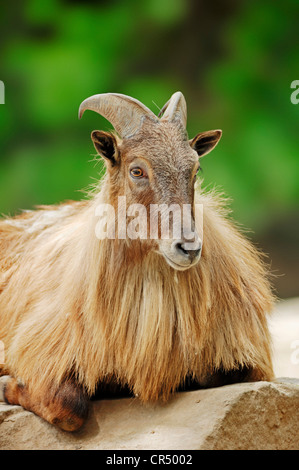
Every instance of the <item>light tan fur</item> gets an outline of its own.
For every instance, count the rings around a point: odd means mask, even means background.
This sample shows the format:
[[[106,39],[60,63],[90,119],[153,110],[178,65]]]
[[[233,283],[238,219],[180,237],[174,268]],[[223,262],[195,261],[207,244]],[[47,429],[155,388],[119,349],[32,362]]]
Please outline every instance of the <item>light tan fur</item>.
[[[207,378],[218,370],[231,371],[244,366],[253,369],[250,380],[270,380],[273,376],[271,357],[271,342],[267,325],[267,314],[271,311],[273,300],[266,270],[257,251],[230,221],[222,200],[213,192],[202,191],[200,182],[195,193],[195,202],[203,205],[203,247],[201,259],[196,265],[184,271],[177,271],[167,264],[157,247],[157,241],[127,240],[98,240],[95,235],[97,219],[94,212],[99,203],[106,202],[116,205],[117,196],[126,194],[129,202],[157,202],[157,193],[130,188],[126,173],[130,160],[142,156],[148,159],[155,175],[161,175],[161,189],[166,183],[169,188],[164,200],[188,199],[188,184],[181,179],[184,172],[194,162],[194,152],[175,125],[163,122],[157,131],[149,134],[146,124],[138,138],[118,142],[121,164],[117,170],[108,164],[106,175],[88,200],[42,208],[0,221],[0,339],[4,342],[6,362],[1,371],[22,380],[31,390],[38,390],[41,396],[49,390],[56,390],[70,377],[91,396],[97,386],[112,381],[128,386],[142,401],[165,400],[190,376],[205,385]]]

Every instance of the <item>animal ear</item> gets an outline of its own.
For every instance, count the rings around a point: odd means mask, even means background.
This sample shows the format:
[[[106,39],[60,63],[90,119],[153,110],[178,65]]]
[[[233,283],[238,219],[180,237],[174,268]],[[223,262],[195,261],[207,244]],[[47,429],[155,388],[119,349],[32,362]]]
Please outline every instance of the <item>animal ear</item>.
[[[112,133],[107,132],[94,130],[91,134],[91,138],[98,154],[110,162],[113,167],[117,162],[118,156],[118,152],[117,143],[115,138]]]
[[[213,150],[218,143],[220,139],[222,134],[222,130],[213,130],[211,131],[203,132],[198,134],[191,140],[189,142],[192,148],[198,153],[199,157],[201,157],[207,154]]]

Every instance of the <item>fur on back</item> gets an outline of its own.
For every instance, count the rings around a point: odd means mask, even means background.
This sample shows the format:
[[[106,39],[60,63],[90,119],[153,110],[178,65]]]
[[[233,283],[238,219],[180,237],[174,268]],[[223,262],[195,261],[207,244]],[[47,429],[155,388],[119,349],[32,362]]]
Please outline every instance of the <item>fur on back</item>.
[[[2,371],[20,378],[23,382],[46,392],[49,387],[57,387],[65,377],[71,375],[92,395],[98,383],[116,380],[121,384],[127,384],[143,401],[169,398],[170,394],[190,375],[199,380],[219,368],[230,370],[242,365],[256,367],[268,380],[272,375],[270,343],[266,314],[271,310],[273,299],[263,264],[256,250],[238,231],[227,217],[221,202],[215,195],[196,190],[196,203],[203,204],[204,236],[202,258],[197,265],[183,272],[173,270],[161,255],[153,250],[144,250],[139,240],[98,240],[95,235],[96,216],[95,209],[98,203],[105,200],[105,179],[100,192],[87,201],[40,208],[0,222],[0,339],[5,343],[6,363]]]

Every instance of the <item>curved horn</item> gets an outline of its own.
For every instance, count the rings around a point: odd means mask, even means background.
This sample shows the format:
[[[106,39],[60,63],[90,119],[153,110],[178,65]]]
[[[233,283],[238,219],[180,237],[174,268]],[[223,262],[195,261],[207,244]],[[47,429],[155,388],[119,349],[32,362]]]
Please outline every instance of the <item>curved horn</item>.
[[[181,92],[177,92],[172,95],[170,99],[164,106],[159,114],[159,117],[163,115],[162,120],[172,121],[177,119],[181,121],[185,128],[186,127],[187,119],[187,107],[185,99]]]
[[[84,100],[81,104],[79,110],[79,119],[81,118],[85,110],[91,110],[97,112],[111,122],[111,123],[120,136],[123,138],[131,136],[137,132],[142,123],[142,119],[147,116],[158,122],[158,120],[154,113],[139,101],[131,97],[122,94],[110,93],[94,95]]]

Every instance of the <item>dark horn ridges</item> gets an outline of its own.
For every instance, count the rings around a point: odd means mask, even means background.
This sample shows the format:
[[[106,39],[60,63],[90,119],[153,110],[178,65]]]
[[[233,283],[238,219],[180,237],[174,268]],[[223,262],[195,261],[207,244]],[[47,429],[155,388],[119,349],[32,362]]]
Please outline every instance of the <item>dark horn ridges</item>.
[[[81,103],[79,110],[79,119],[86,110],[91,110],[96,112],[104,117],[112,124],[119,135],[123,138],[127,138],[135,134],[140,128],[145,117],[151,118],[153,122],[159,123],[158,117],[148,108],[139,101],[131,97],[122,94],[110,93],[94,95],[88,98]],[[187,108],[185,98],[181,92],[176,92],[171,97],[169,101],[163,107],[159,116],[162,114],[161,121],[179,121],[185,129],[187,120]]]
[[[158,123],[158,119],[153,112],[140,102],[133,98],[125,95],[112,93],[93,95],[82,102],[79,109],[79,117],[80,119],[86,110],[91,110],[96,112],[103,116],[113,125],[115,129],[122,138],[129,137],[137,132],[141,125],[145,116],[149,117]]]

